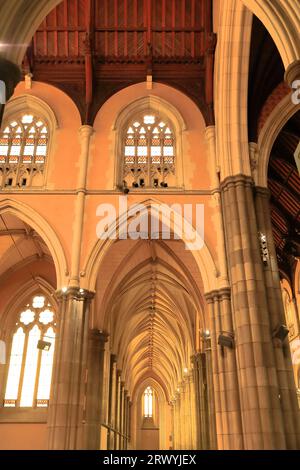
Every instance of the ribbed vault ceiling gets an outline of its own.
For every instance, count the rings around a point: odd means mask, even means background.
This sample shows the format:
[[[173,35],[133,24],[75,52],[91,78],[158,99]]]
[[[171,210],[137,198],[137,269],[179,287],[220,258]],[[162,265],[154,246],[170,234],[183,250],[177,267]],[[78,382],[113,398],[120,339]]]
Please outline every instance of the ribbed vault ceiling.
[[[171,398],[182,379],[186,369],[190,368],[190,358],[195,350],[195,331],[200,322],[202,312],[200,290],[202,286],[199,271],[193,281],[190,274],[197,271],[193,255],[185,250],[182,242],[141,241],[137,242],[124,241],[114,244],[124,255],[123,259],[114,256],[115,247],[107,256],[111,263],[104,262],[102,268],[106,281],[97,293],[99,303],[104,298],[104,308],[103,312],[104,328],[110,333],[113,351],[118,357],[118,368],[122,369],[123,377],[131,393],[144,378],[155,378],[163,384]],[[99,286],[103,277],[99,272]],[[201,324],[205,323],[202,317]]]

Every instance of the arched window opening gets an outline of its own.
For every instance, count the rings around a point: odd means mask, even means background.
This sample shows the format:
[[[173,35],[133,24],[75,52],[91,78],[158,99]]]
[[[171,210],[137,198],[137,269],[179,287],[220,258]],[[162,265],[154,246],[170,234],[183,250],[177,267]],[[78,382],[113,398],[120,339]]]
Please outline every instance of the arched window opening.
[[[43,120],[32,114],[25,114],[19,119],[11,120],[8,124],[4,125],[4,129],[0,132],[0,186],[3,188],[22,188],[30,186],[41,186],[43,182],[43,173],[48,152],[49,134],[49,128]]]
[[[131,120],[128,126],[126,126],[123,147],[123,186],[130,188],[165,188],[176,185],[176,180],[175,176],[176,170],[176,156],[174,131],[170,122],[157,114],[151,112],[141,115],[137,118]]]
[[[52,306],[47,300],[45,296],[39,294],[33,297],[31,300],[20,313],[16,325],[16,329],[13,335],[8,371],[5,394],[4,407],[47,407],[49,402],[53,362],[55,341],[55,333],[56,327],[54,310]]]
[[[148,386],[145,390],[144,395],[144,417],[147,418],[153,418],[153,391],[152,387]]]

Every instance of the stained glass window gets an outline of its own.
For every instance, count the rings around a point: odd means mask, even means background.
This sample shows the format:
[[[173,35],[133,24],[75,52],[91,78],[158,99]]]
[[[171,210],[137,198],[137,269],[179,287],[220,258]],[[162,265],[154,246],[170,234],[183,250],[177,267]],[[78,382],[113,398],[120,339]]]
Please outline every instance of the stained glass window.
[[[13,336],[12,341],[6,386],[4,404],[5,407],[47,407],[49,401],[55,341],[55,314],[52,306],[47,300],[45,296],[38,294],[32,298],[30,302],[25,306],[19,314],[15,332]],[[43,349],[43,344],[47,344],[47,349]]]
[[[171,124],[164,120],[155,113],[148,113],[133,120],[127,126],[123,144],[123,186],[136,188],[140,187],[161,188],[169,187],[170,175],[175,175],[175,139]]]
[[[20,119],[12,121],[4,126],[4,128],[0,133],[0,187],[23,187],[34,185],[38,185],[41,181],[40,177],[43,173],[48,150],[48,128],[45,122],[31,114],[25,114]]]
[[[144,417],[153,417],[153,391],[152,387],[148,386],[145,390],[144,395]]]

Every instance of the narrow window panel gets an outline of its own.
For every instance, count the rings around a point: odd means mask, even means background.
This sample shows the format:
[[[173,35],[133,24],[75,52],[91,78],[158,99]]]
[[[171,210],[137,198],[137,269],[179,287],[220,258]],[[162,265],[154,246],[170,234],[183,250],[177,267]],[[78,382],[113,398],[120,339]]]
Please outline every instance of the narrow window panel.
[[[51,326],[46,332],[43,338],[44,341],[51,343],[49,351],[42,351],[41,363],[39,379],[37,396],[37,400],[48,400],[50,396],[51,379],[52,375],[53,361],[55,341],[55,335],[54,331]]]
[[[138,156],[147,156],[148,148],[145,146],[140,146],[137,148],[137,152]]]
[[[44,146],[38,145],[36,149],[36,155],[46,156],[47,148],[48,147]]]
[[[8,145],[0,145],[0,155],[5,156],[9,155],[8,154]]]
[[[19,156],[21,151],[21,149],[20,145],[12,145],[10,151],[10,155],[15,156]]]
[[[163,155],[166,156],[172,156],[174,155],[174,151],[173,147],[163,147]]]
[[[33,404],[34,392],[37,369],[37,366],[39,350],[37,348],[37,344],[40,338],[41,334],[40,330],[37,325],[32,328],[29,334],[25,366],[23,383],[21,395],[20,406],[23,407],[31,407]]]
[[[154,146],[154,148],[152,145],[151,150],[151,156],[161,156],[161,149],[160,145],[159,147]]]
[[[5,396],[5,400],[17,400],[18,396],[18,391],[21,371],[24,346],[25,339],[25,335],[22,328],[20,327],[13,336],[12,347],[10,358],[9,368]]]
[[[34,152],[34,146],[32,145],[26,145],[24,148],[24,150],[23,155],[28,156],[33,156]]]
[[[126,146],[125,149],[125,156],[134,156],[135,154],[135,147],[133,146]]]

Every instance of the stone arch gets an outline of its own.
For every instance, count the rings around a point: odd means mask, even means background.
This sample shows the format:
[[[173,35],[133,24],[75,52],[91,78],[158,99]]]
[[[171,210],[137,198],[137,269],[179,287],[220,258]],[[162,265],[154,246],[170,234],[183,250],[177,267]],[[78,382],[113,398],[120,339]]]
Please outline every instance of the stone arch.
[[[223,3],[223,10],[220,20],[220,25],[216,50],[214,84],[216,128],[217,132],[216,147],[220,162],[220,175],[222,180],[229,176],[240,174],[251,175],[249,152],[247,123],[248,103],[248,79],[252,21],[252,14],[240,0],[231,0]]]
[[[186,129],[186,124],[181,114],[175,106],[160,97],[151,94],[138,99],[121,109],[114,123],[113,129],[115,133],[115,141],[116,145],[115,152],[115,185],[118,186],[122,180],[121,173],[121,162],[118,158],[118,155],[122,155],[122,145],[124,130],[130,119],[139,113],[148,112],[155,112],[159,114],[163,120],[165,117],[171,123],[175,133],[176,157],[176,165],[177,187],[182,187],[184,182],[183,179],[183,159],[182,138],[182,134]]]
[[[6,198],[0,201],[0,214],[11,213],[25,222],[33,228],[43,239],[47,245],[52,256],[56,271],[57,283],[57,289],[58,289],[64,286],[68,269],[66,257],[60,241],[52,227],[48,223],[40,214],[27,205],[19,201]]]
[[[256,169],[254,173],[255,183],[259,186],[264,187],[268,187],[268,167],[270,155],[273,145],[278,135],[284,126],[293,115],[300,110],[300,104],[296,105],[292,102],[290,94],[287,94],[273,110],[267,119],[258,137],[257,150],[257,156]]]
[[[299,36],[300,26],[299,5],[293,0],[286,0],[283,2],[280,0],[242,0],[245,6],[254,14],[259,18],[271,35],[277,47],[283,62],[286,70],[294,62],[300,59],[300,47]]]
[[[32,0],[29,8],[27,2],[23,0],[4,0],[1,5],[0,40],[4,45],[1,56],[20,66],[22,62],[27,47],[32,37],[39,26],[48,13],[58,5],[63,0]]]
[[[108,237],[106,240],[98,239],[88,256],[84,271],[85,279],[84,287],[94,292],[96,285],[97,277],[102,260],[115,240]],[[210,292],[217,288],[217,278],[219,274],[211,252],[204,240],[203,241],[203,245],[201,249],[197,251],[193,251],[193,255],[197,264],[200,273],[202,277],[205,292]],[[117,231],[126,229],[128,223],[127,214],[124,214],[114,222],[108,229],[108,233],[112,233],[116,229]],[[139,202],[149,211],[153,205],[161,204],[160,201],[153,198]],[[182,241],[186,241],[183,236]]]

